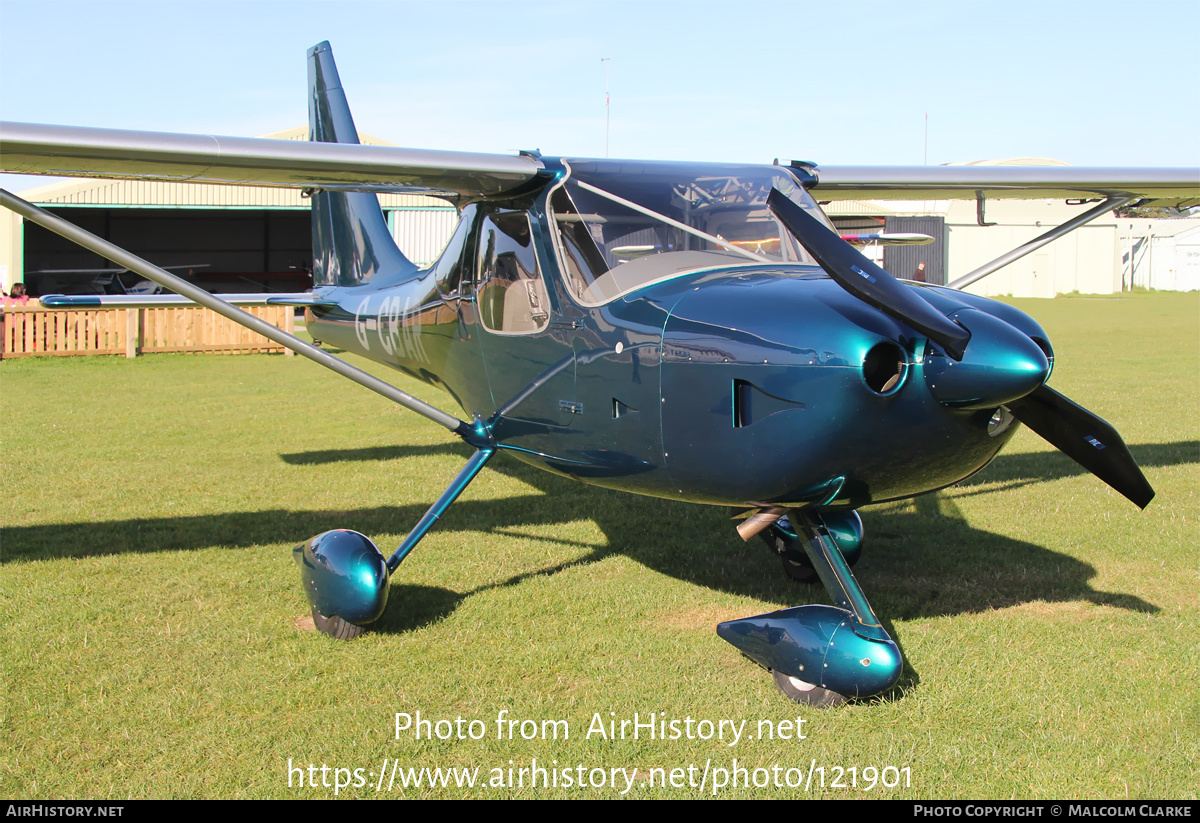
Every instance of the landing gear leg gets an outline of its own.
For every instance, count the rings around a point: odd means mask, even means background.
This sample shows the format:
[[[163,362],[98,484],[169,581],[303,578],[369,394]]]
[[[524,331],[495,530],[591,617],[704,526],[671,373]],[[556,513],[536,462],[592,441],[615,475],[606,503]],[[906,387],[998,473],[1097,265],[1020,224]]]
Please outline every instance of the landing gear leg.
[[[900,652],[871,609],[829,527],[821,515],[794,511],[788,514],[808,560],[838,607],[807,605],[717,625],[718,634],[771,672],[780,691],[794,701],[818,707],[838,706],[847,699],[872,696],[888,689],[898,680],[902,667]]]

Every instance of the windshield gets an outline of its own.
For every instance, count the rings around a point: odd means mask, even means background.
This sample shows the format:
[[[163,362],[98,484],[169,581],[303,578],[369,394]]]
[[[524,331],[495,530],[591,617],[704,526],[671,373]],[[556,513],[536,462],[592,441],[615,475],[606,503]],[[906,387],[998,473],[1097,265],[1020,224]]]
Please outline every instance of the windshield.
[[[773,186],[829,226],[816,203],[785,169],[779,167],[691,165],[668,163],[606,163],[602,161],[574,161],[568,181],[553,192],[550,202],[564,274],[570,291],[584,305],[599,305],[645,285],[700,269],[782,263],[816,264],[814,260],[798,245],[765,204]]]

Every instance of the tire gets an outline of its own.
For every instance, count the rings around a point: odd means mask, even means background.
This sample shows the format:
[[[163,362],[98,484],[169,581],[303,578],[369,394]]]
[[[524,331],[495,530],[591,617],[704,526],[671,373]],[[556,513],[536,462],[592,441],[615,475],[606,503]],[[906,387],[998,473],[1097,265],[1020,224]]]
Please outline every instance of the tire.
[[[790,551],[783,537],[770,527],[759,534],[771,551],[780,557],[783,570],[787,577],[796,582],[807,584],[819,583],[819,576],[816,571],[807,561],[806,556],[803,561],[792,559],[794,550]]]
[[[315,627],[322,633],[338,640],[349,641],[358,638],[367,631],[366,627],[349,623],[337,616],[326,617],[320,614],[314,606],[312,613]]]
[[[792,561],[786,553],[780,555],[783,569],[785,573],[791,580],[805,584],[813,584],[821,581],[815,569],[808,564]]]
[[[834,708],[847,703],[847,698],[840,694],[783,674],[777,671],[771,671],[777,689],[784,695],[794,702],[818,708]]]

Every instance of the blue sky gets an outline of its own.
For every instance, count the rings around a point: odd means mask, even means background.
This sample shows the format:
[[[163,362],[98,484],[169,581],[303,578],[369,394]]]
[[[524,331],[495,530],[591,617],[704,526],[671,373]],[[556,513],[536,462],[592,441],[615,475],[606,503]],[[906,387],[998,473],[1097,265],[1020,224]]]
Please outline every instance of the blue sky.
[[[299,125],[305,121],[305,49],[319,40],[330,39],[359,129],[406,146],[500,152],[536,147],[549,154],[600,156],[605,152],[605,67],[600,58],[611,57],[611,156],[769,162],[775,157],[807,159],[826,164],[922,164],[927,113],[929,163],[1016,156],[1049,156],[1077,165],[1200,166],[1200,87],[1193,64],[1200,44],[1200,2],[851,2],[467,2],[73,2],[0,0],[0,119],[169,131],[255,135]]]

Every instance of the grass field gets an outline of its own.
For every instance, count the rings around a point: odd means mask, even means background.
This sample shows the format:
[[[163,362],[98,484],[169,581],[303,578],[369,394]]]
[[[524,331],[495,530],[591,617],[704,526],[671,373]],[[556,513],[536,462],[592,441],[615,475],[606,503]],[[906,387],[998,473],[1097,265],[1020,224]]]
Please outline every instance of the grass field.
[[[787,702],[764,674],[714,634],[716,622],[826,598],[823,589],[789,583],[762,544],[740,542],[723,510],[622,495],[542,474],[500,455],[392,578],[389,608],[377,631],[349,644],[296,627],[306,608],[291,547],[329,527],[357,528],[390,551],[462,464],[468,452],[430,424],[298,357],[161,355],[138,358],[32,358],[0,365],[0,411],[3,415],[0,602],[3,611],[0,796],[33,798],[302,797],[350,796],[355,797],[615,797],[627,786],[615,767],[637,774],[625,797],[709,797],[727,769],[718,797],[1195,798],[1200,784],[1200,649],[1197,642],[1200,463],[1200,295],[1013,301],[1045,325],[1059,355],[1051,384],[1120,429],[1158,494],[1143,513],[1025,430],[985,472],[941,494],[863,510],[868,542],[855,574],[908,660],[900,685],[887,697],[822,713]],[[593,722],[634,719],[678,720],[679,739],[603,739]],[[409,768],[478,769],[476,788],[400,786]],[[396,712],[451,724],[395,733]],[[388,372],[405,389],[452,410],[441,393]],[[519,770],[535,762],[551,771],[533,789]],[[723,739],[698,737],[724,719]]]

